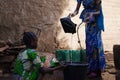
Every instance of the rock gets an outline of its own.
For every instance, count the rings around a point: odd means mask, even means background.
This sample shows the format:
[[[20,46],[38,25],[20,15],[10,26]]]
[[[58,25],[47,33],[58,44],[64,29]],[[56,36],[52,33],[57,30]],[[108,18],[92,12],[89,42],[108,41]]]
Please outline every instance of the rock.
[[[22,38],[22,33],[25,31],[32,31],[36,33],[37,33],[37,29],[33,28],[34,27],[40,28],[41,30],[41,35],[39,37],[39,44],[38,49],[42,51],[48,51],[52,52],[56,49],[57,39],[56,40],[57,32],[59,30],[57,30],[59,19],[63,11],[67,5],[67,0],[10,0],[12,1],[6,0],[0,0],[0,34],[1,37],[0,38],[2,40],[12,39],[13,41],[13,42],[18,40]]]
[[[57,70],[52,73],[54,74],[46,74],[43,78],[42,80],[64,80],[64,79],[63,75],[64,77],[62,70]]]
[[[6,45],[5,41],[1,40],[0,41],[0,48],[6,46]]]
[[[113,52],[106,52],[105,50],[105,57],[107,61],[113,61]]]
[[[115,75],[111,74],[110,74],[107,72],[105,72],[104,75],[102,75],[103,80],[116,80],[115,77]]]
[[[107,72],[111,74],[117,74],[117,71],[113,68],[114,69],[109,69]]]
[[[106,65],[106,69],[109,69],[114,68],[114,64],[112,63],[107,63]]]

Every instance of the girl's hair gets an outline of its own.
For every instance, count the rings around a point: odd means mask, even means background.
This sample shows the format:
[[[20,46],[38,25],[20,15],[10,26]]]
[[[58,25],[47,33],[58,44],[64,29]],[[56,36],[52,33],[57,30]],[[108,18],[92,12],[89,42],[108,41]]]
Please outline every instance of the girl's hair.
[[[27,46],[31,46],[31,43],[32,41],[37,39],[37,36],[32,32],[24,32],[23,35],[23,43]]]

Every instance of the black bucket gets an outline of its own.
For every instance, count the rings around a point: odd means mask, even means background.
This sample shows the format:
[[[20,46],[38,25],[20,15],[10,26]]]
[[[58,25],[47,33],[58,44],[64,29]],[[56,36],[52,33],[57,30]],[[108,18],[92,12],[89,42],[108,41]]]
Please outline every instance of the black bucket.
[[[67,66],[64,70],[64,80],[85,80],[86,76],[87,68],[88,64],[72,63],[67,63]]]
[[[120,69],[120,45],[115,45],[114,44],[113,49],[114,61],[115,67],[116,69]]]

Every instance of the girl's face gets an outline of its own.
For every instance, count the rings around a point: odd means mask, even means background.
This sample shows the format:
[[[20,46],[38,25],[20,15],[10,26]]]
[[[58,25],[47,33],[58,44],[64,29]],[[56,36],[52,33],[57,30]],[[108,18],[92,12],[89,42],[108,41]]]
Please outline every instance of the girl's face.
[[[34,49],[36,49],[38,45],[38,39],[34,39],[36,40],[32,40],[31,43],[31,47]]]

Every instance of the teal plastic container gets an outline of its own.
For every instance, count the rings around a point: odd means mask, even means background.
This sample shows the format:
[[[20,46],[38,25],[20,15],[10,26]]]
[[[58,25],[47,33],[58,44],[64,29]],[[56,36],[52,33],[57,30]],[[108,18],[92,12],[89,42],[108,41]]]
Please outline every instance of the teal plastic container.
[[[87,65],[88,67],[86,55],[86,50],[56,50],[56,57],[57,59],[60,63],[65,62],[66,66],[67,65],[64,69],[63,72],[64,76],[64,80],[85,80],[87,71]]]
[[[56,50],[56,57],[59,62],[75,62],[86,63],[86,51],[84,50]]]

